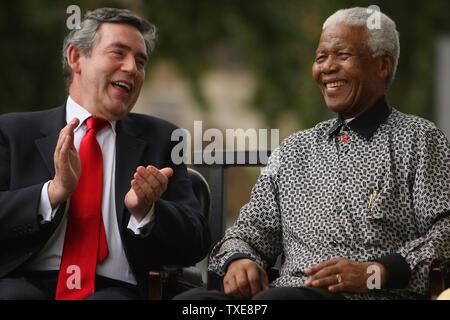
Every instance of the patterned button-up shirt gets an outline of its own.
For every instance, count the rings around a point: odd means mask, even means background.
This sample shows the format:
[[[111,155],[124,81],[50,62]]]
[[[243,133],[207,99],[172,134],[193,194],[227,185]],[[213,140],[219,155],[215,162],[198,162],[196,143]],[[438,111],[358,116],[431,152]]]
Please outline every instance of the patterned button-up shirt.
[[[225,237],[214,247],[210,257],[209,269],[223,276],[229,262],[237,257],[249,257],[265,268],[273,263],[280,254],[282,258],[280,277],[273,282],[272,286],[302,286],[307,278],[302,270],[334,257],[342,257],[358,261],[378,261],[383,256],[400,255],[411,271],[408,284],[403,289],[389,289],[371,290],[365,294],[345,294],[347,298],[420,298],[428,295],[430,266],[450,257],[450,146],[443,133],[427,120],[404,114],[390,107],[384,98],[363,115],[346,124],[339,118],[320,123],[311,129],[295,133],[285,140],[273,153],[252,191],[250,202],[243,207],[235,225],[226,231]]]

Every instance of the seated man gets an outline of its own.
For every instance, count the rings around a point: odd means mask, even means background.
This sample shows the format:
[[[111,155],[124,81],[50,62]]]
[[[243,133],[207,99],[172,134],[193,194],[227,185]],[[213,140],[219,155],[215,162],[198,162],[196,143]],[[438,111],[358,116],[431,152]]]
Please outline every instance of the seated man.
[[[323,122],[308,130],[298,132],[287,138],[274,152],[252,191],[251,201],[242,208],[238,219],[212,251],[209,269],[223,277],[223,292],[192,292],[181,295],[179,299],[249,298],[260,299],[378,299],[421,298],[427,295],[430,266],[437,261],[450,258],[450,146],[443,134],[429,121],[402,113],[390,106],[385,96],[387,89],[395,74],[399,55],[399,36],[394,22],[381,12],[381,26],[377,29],[368,29],[367,22],[369,15],[366,8],[352,8],[338,11],[325,21],[312,68],[312,74],[322,93],[327,107],[338,115],[336,119]],[[281,258],[280,276],[269,285],[266,268],[272,265],[280,254]]]
[[[127,10],[103,8],[87,13],[79,28],[70,32],[64,41],[63,52],[63,66],[69,96],[64,106],[39,112],[2,115],[0,119],[0,299],[137,299],[146,296],[149,269],[165,264],[192,264],[202,259],[208,253],[210,238],[208,228],[192,189],[185,165],[175,165],[171,159],[171,151],[175,144],[170,138],[175,126],[161,119],[130,113],[138,98],[145,76],[146,65],[154,45],[155,27]]]

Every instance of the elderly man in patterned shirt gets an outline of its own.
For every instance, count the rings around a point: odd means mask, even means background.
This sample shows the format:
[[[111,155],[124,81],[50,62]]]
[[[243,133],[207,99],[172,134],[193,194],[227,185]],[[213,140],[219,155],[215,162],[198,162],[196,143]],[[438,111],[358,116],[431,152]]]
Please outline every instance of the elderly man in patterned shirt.
[[[311,129],[298,132],[287,138],[273,154],[253,190],[250,202],[241,209],[239,219],[212,251],[209,268],[223,277],[224,292],[191,292],[189,298],[320,299],[376,299],[421,298],[426,296],[429,284],[430,265],[450,257],[450,146],[443,133],[427,120],[401,113],[389,105],[385,96],[388,87],[394,77],[399,56],[399,38],[394,21],[380,12],[380,27],[370,28],[367,23],[370,14],[366,8],[351,8],[336,12],[325,21],[312,68],[312,74],[322,93],[327,107],[338,114],[337,119],[322,122]],[[281,258],[280,276],[269,285],[265,269],[273,263],[280,254]]]

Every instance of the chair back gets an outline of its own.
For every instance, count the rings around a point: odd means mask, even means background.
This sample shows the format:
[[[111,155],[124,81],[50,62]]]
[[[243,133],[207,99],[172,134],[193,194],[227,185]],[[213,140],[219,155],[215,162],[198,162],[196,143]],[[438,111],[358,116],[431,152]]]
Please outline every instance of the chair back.
[[[191,180],[194,193],[196,197],[200,204],[201,210],[203,214],[207,221],[209,221],[209,217],[211,208],[211,192],[208,183],[201,173],[192,168],[188,168],[188,174]]]

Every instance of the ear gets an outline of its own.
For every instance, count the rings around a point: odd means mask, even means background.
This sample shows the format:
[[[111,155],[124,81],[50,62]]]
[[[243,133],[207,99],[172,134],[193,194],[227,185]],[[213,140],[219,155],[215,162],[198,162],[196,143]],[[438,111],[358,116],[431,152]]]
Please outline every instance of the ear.
[[[391,55],[385,54],[382,55],[377,57],[378,61],[378,73],[379,77],[386,80],[386,79],[392,75],[394,66],[394,59]]]
[[[67,57],[67,61],[72,70],[73,74],[77,73],[77,74],[81,73],[81,71],[80,60],[82,55],[78,48],[76,47],[72,44],[70,44],[67,49],[66,53]]]

